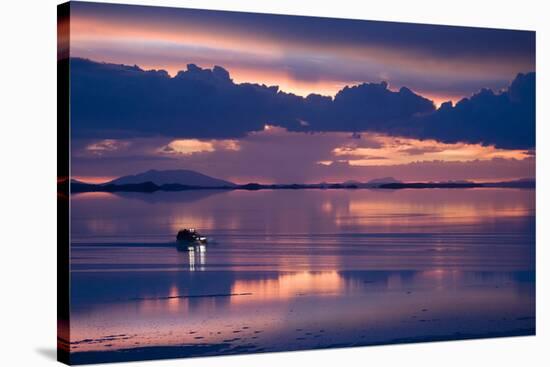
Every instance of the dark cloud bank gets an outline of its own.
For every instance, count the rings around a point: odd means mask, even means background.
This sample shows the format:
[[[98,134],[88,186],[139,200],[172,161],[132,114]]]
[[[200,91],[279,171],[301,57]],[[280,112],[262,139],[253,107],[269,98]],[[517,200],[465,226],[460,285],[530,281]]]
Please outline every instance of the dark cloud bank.
[[[506,91],[498,93],[485,89],[453,106],[449,102],[436,109],[431,101],[404,87],[397,91],[390,91],[386,83],[366,83],[343,89],[333,98],[312,94],[305,98],[280,91],[278,87],[244,83],[235,85],[226,70],[217,66],[212,69],[202,69],[192,64],[172,78],[164,71],[144,71],[138,67],[93,62],[89,60],[73,58],[71,64],[72,132],[76,138],[123,138],[141,136],[165,136],[183,138],[239,138],[252,131],[262,130],[265,124],[279,125],[293,131],[317,132],[324,131],[340,131],[349,132],[368,131],[422,138],[432,138],[446,142],[464,142],[490,144],[503,148],[533,148],[535,144],[535,73],[518,74]]]

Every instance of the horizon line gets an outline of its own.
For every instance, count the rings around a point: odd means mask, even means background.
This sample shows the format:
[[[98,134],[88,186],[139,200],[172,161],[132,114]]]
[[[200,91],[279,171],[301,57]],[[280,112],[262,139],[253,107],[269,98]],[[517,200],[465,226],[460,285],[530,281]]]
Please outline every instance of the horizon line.
[[[477,184],[504,183],[526,181],[536,181],[536,177],[527,177],[500,179],[450,180],[402,180],[391,177],[383,177],[381,178],[375,178],[367,181],[349,180],[337,182],[325,181],[310,183],[301,183],[297,182],[283,183],[264,183],[251,181],[246,183],[241,183],[229,182],[233,185],[219,186],[211,186],[189,185],[177,182],[170,183],[167,185],[175,184],[185,186],[210,187],[221,187],[244,186],[250,185],[271,186],[284,186],[301,185],[305,186],[320,185],[354,185],[398,183],[401,184],[414,184],[418,183],[427,184]],[[128,175],[118,176],[106,181],[93,182],[81,180],[77,177],[90,177],[84,176],[62,177],[57,179],[58,185],[69,181],[75,180],[82,184],[100,186],[111,184],[116,185],[129,185],[127,184],[113,184],[112,181]],[[383,179],[384,178],[393,179],[394,181],[389,180],[376,183],[371,182]],[[150,182],[156,185],[153,181],[142,181],[134,185],[144,184]],[[161,186],[166,184],[161,184]]]

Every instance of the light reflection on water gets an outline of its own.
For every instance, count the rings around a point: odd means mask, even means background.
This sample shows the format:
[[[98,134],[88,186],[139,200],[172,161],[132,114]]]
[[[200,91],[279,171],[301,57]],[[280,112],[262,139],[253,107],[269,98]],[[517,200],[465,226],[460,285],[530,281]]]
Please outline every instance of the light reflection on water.
[[[181,345],[215,345],[220,347],[208,353],[234,353],[240,351],[268,351],[372,344],[390,342],[490,336],[533,334],[535,325],[535,281],[534,190],[481,189],[477,190],[409,190],[393,191],[339,190],[231,192],[200,192],[100,195],[81,194],[72,196],[72,312],[71,333],[73,351],[110,351],[118,349]],[[217,240],[203,251],[178,252],[173,245],[174,234],[183,227],[194,227]],[[205,354],[192,350],[181,355]]]
[[[196,271],[194,270],[204,271],[206,263],[206,245],[195,246],[189,247],[187,252],[189,257],[189,271]]]

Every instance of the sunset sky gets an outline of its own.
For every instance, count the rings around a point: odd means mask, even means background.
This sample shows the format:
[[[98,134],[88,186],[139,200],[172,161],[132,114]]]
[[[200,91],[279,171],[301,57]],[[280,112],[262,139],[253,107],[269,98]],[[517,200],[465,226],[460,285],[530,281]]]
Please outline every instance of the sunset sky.
[[[190,169],[243,184],[252,181],[273,183],[367,180],[388,175],[403,180],[497,180],[535,177],[534,108],[535,36],[534,32],[224,12],[72,2],[70,24],[70,55],[72,59],[73,108],[80,108],[72,116],[72,170],[74,177],[94,183],[150,169]],[[241,83],[265,84],[279,89],[251,86]],[[168,72],[145,72],[152,69]]]

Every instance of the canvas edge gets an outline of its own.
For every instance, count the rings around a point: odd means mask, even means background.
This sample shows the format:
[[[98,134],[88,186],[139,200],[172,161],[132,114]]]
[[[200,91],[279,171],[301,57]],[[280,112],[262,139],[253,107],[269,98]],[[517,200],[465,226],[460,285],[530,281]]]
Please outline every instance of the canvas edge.
[[[70,115],[70,79],[69,66],[70,14],[70,3],[66,2],[57,6],[57,139],[57,360],[70,365],[70,229]]]

